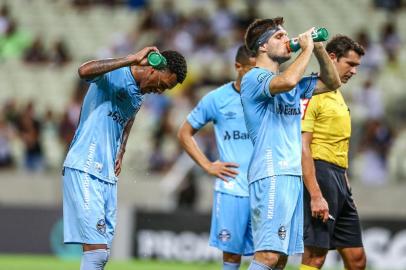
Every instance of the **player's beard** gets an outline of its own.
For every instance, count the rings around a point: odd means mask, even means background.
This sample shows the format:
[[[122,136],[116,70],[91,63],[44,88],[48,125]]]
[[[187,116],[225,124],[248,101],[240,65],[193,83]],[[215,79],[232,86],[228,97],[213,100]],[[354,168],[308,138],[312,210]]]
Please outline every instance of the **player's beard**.
[[[280,65],[284,63],[289,60],[290,60],[291,56],[290,55],[288,56],[279,56],[268,53],[268,57],[273,61],[276,62]]]

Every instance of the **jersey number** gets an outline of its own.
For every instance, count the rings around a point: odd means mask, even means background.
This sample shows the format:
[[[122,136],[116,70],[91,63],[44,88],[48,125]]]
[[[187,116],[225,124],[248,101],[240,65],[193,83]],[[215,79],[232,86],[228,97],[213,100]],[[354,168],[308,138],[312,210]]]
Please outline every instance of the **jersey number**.
[[[303,121],[308,105],[310,101],[310,99],[302,99],[300,100],[301,114],[301,118]]]

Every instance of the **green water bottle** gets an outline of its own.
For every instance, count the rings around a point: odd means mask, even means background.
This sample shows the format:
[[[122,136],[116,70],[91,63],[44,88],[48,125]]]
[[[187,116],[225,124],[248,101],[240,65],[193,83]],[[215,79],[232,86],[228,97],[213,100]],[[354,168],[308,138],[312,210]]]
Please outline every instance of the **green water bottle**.
[[[153,51],[149,53],[147,57],[148,62],[153,68],[158,69],[162,69],[166,67],[167,66],[167,62],[165,57],[161,54],[159,52]]]
[[[312,32],[312,38],[314,42],[319,42],[328,40],[329,34],[326,28],[316,28],[315,31]],[[292,38],[294,39],[290,39],[288,43],[287,41],[287,46],[289,50],[289,51],[294,52],[298,51],[301,48],[297,38]]]

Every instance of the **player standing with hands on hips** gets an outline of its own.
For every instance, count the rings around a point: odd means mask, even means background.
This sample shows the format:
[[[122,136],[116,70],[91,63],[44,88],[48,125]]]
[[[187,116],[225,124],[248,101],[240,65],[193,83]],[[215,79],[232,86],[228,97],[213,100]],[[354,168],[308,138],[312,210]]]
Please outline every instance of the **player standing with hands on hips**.
[[[291,53],[286,44],[289,40],[287,33],[282,26],[283,18],[255,20],[248,28],[245,37],[245,43],[248,49],[256,54],[256,67],[252,69],[243,77],[241,85],[241,98],[248,132],[253,143],[254,151],[250,162],[248,174],[250,199],[255,254],[248,270],[284,269],[289,254],[303,253],[303,188],[301,162],[301,127],[300,98],[310,98],[313,93],[319,93],[340,87],[340,80],[332,62],[324,48],[322,43],[314,43],[311,37],[312,29],[298,36],[298,40],[302,50],[293,62],[283,73],[279,72],[280,65],[290,59]],[[303,77],[304,73],[314,52],[320,66],[320,74],[307,77]],[[319,83],[318,78],[324,83]]]
[[[203,97],[184,122],[178,132],[178,137],[183,148],[207,173],[217,178],[214,190],[210,236],[210,245],[220,249],[223,253],[223,270],[239,270],[242,255],[252,255],[253,251],[247,174],[248,165],[252,151],[252,144],[247,133],[240,96],[240,85],[242,76],[255,65],[255,60],[245,46],[240,46],[237,52],[235,62],[235,67],[238,75],[236,80],[228,83],[212,91]],[[203,153],[193,138],[194,134],[209,122],[213,122],[217,146],[220,157],[218,161],[211,162]]]
[[[151,93],[161,93],[184,81],[187,71],[186,62],[183,56],[175,51],[165,51],[161,53],[164,64],[154,67],[149,64],[147,56],[152,52],[158,52],[156,47],[146,47],[140,51],[122,58],[89,61],[81,65],[79,69],[80,77],[90,82],[89,89],[83,101],[79,123],[63,166],[63,206],[64,228],[64,243],[82,244],[83,252],[80,270],[102,270],[109,258],[109,253],[116,226],[117,198],[117,177],[121,170],[121,162],[123,157],[128,136],[135,116],[142,104],[144,94]]]
[[[325,93],[303,100],[302,141],[302,158],[303,174],[306,185],[306,189],[304,193],[304,241],[305,247],[300,270],[319,270],[323,265],[329,249],[336,249],[343,259],[346,270],[363,270],[366,266],[366,257],[362,242],[360,221],[356,207],[353,200],[347,176],[349,143],[351,132],[351,123],[350,112],[339,89]],[[356,73],[365,49],[347,36],[338,35],[328,42],[326,49],[338,72],[342,83],[346,83]],[[320,209],[313,201],[322,201],[329,206]]]

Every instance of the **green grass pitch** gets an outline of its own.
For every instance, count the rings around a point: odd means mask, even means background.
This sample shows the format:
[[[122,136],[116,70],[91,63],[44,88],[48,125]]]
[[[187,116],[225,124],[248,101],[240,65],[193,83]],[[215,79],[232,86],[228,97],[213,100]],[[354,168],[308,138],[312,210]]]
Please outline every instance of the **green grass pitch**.
[[[50,256],[43,256],[5,255],[0,255],[0,270],[79,270],[80,266],[80,262],[77,260],[63,260]],[[176,262],[140,260],[122,261],[115,261],[113,260],[108,263],[105,270],[221,270],[221,266],[220,263],[184,263]],[[241,268],[241,270],[247,269],[248,265],[244,264]],[[297,269],[292,267],[287,267],[286,270],[292,270]]]

